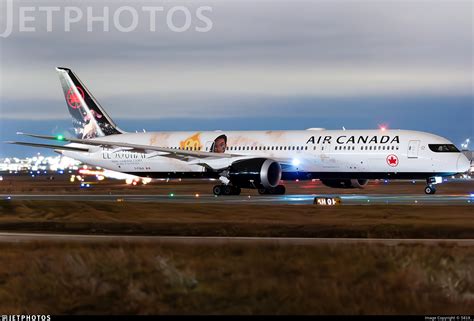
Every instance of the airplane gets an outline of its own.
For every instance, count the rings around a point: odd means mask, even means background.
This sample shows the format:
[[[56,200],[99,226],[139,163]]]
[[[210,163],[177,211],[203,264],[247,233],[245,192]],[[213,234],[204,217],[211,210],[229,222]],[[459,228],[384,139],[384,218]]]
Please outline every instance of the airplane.
[[[58,66],[57,70],[66,101],[66,106],[72,118],[75,137],[53,136],[19,133],[30,137],[65,142],[65,145],[22,142],[17,141],[8,143],[37,147],[49,148],[63,155],[93,166],[142,177],[155,178],[204,178],[220,180],[213,188],[214,195],[239,195],[242,188],[257,189],[260,194],[285,194],[285,187],[281,181],[319,179],[324,185],[335,188],[363,188],[370,179],[426,179],[425,194],[436,193],[435,185],[442,182],[442,177],[469,171],[470,161],[447,139],[430,133],[407,130],[327,130],[320,128],[311,128],[304,130],[230,131],[160,132],[146,132],[128,133],[118,127],[91,93],[71,69]]]

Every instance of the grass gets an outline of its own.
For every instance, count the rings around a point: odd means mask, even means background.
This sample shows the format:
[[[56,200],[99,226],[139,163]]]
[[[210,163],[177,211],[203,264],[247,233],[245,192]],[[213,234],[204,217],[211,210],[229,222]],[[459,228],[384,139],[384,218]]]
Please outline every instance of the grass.
[[[471,206],[458,206],[404,205],[342,206],[330,208],[324,208],[311,205],[240,205],[224,206],[217,204],[193,204],[73,201],[11,201],[1,200],[0,205],[0,231],[38,231],[105,234],[166,235],[223,236],[347,237],[376,238],[474,238],[474,224]]]
[[[469,247],[407,245],[394,247],[379,245],[314,245],[310,246],[233,244],[215,245],[159,245],[151,243],[93,243],[89,244],[69,243],[18,243],[14,244],[0,244],[0,311],[9,314],[261,314],[472,314],[474,310],[474,249]]]

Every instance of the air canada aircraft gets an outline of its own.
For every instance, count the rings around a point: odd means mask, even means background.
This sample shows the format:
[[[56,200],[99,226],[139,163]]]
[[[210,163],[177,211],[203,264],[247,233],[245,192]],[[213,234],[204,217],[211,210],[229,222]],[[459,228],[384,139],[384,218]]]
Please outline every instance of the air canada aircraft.
[[[72,117],[76,137],[53,136],[19,133],[30,137],[60,141],[68,144],[45,144],[25,142],[8,142],[16,144],[54,149],[54,151],[87,164],[142,177],[157,178],[212,178],[221,182],[212,188],[215,195],[239,195],[242,188],[258,189],[260,194],[285,194],[285,188],[281,181],[318,179],[325,185],[335,188],[363,188],[370,179],[426,179],[425,194],[435,194],[435,184],[442,183],[442,177],[468,171],[471,163],[450,141],[442,137],[425,132],[402,130],[329,130],[318,128],[287,131],[207,131],[185,132],[150,132],[128,133],[118,128],[99,103],[74,72],[67,68],[58,67],[57,69],[69,112]]]

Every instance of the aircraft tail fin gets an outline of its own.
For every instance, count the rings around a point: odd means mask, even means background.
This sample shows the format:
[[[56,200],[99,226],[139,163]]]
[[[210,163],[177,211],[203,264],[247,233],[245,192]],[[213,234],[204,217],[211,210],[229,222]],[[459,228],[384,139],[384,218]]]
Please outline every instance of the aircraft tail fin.
[[[72,70],[58,66],[56,69],[58,73],[63,91],[65,96],[67,107],[72,117],[76,137],[82,139],[87,139],[124,133],[122,130],[120,130],[94,97]]]

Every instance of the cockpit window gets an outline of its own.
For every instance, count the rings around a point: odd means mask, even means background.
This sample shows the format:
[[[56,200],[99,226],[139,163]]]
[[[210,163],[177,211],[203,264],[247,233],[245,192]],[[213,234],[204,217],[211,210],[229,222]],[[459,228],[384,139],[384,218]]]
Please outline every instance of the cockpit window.
[[[456,147],[455,145],[451,144],[430,144],[428,145],[431,151],[436,152],[460,152]]]

